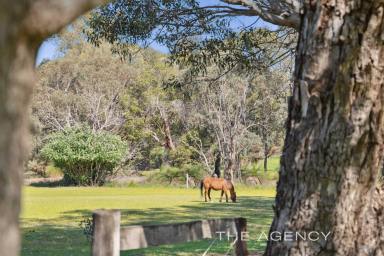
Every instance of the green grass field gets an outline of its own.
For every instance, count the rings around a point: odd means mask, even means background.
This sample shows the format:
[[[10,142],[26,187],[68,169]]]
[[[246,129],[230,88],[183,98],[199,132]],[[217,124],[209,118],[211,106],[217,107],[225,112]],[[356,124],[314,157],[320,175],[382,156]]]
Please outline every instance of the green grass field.
[[[200,192],[196,189],[188,189],[165,187],[128,187],[120,188],[110,187],[94,188],[72,187],[46,188],[25,187],[22,217],[23,236],[22,255],[41,256],[59,256],[90,255],[90,244],[83,233],[79,225],[80,221],[91,216],[92,209],[107,208],[122,209],[122,225],[182,222],[194,220],[225,217],[245,217],[248,221],[248,229],[251,236],[262,231],[267,231],[272,219],[272,205],[275,192],[273,188],[253,188],[241,187],[237,189],[239,203],[218,203],[219,192],[213,192],[213,203],[205,203],[201,201]],[[122,255],[201,255],[212,241],[206,240],[198,242],[165,246],[122,252]],[[226,252],[229,246],[229,242],[223,241],[214,244],[210,252],[219,254]],[[251,251],[262,250],[266,242],[249,241],[248,246]]]

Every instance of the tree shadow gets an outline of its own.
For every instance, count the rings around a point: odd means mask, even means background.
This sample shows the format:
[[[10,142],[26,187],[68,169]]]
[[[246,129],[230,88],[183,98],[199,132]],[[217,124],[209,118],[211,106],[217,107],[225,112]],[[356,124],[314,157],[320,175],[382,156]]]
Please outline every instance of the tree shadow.
[[[195,220],[222,218],[227,218],[242,217],[247,219],[247,228],[250,233],[267,232],[273,217],[272,205],[273,203],[273,198],[263,197],[258,197],[244,196],[240,198],[238,203],[209,203],[192,201],[198,204],[192,205],[183,205],[175,207],[165,208],[156,207],[143,210],[139,209],[121,209],[121,226],[134,225],[146,225],[187,222]],[[23,221],[30,223],[23,230],[23,246],[22,255],[43,255],[85,255],[90,253],[90,244],[79,225],[82,220],[92,217],[92,210],[79,209],[79,210],[63,212],[61,216],[55,219],[44,220],[42,219],[28,219]],[[184,255],[195,255],[206,249],[211,242],[210,240],[201,241],[184,244],[160,246],[159,247],[127,251],[121,255],[176,255],[177,250]],[[252,241],[248,243],[249,250],[263,250],[265,243]],[[216,245],[213,251],[217,253],[222,253],[228,247],[228,243],[222,243]],[[69,223],[69,225],[64,225],[59,223]],[[133,219],[129,216],[135,216]]]
[[[75,256],[90,255],[90,243],[83,234],[80,227],[65,225],[67,226],[61,226],[44,222],[39,225],[31,227],[26,227],[22,228],[22,246],[21,255],[30,256],[69,256],[67,255]]]
[[[37,187],[59,187],[68,186],[67,182],[65,182],[63,178],[59,179],[52,179],[46,178],[48,179],[43,179],[36,181],[32,181],[32,182],[28,184],[28,186]]]

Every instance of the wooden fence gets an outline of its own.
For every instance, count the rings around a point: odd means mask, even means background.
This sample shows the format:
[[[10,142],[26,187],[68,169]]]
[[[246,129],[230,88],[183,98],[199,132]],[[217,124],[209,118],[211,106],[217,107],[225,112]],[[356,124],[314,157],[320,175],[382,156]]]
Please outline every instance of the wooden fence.
[[[221,231],[222,239],[227,239],[227,234],[233,236],[237,234],[239,239],[234,239],[234,253],[239,256],[244,256],[248,255],[247,247],[245,241],[241,241],[240,237],[243,232],[246,232],[246,219],[242,218],[222,219],[214,219],[182,223],[155,225],[140,225],[120,227],[120,211],[116,210],[96,210],[93,214],[93,229],[92,256],[119,256],[121,251],[162,245],[196,241],[204,239],[219,239]]]

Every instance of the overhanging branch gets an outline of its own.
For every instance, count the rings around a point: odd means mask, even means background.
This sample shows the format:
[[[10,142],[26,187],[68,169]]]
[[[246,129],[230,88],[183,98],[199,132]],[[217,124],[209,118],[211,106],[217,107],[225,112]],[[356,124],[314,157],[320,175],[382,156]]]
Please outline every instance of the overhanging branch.
[[[36,0],[31,2],[30,8],[23,23],[24,32],[29,35],[43,39],[55,33],[84,13],[99,5],[109,2],[108,0]]]
[[[269,22],[276,25],[290,27],[298,30],[300,23],[300,0],[287,0],[283,1],[271,0],[219,0],[225,3],[233,5],[243,6],[252,10],[261,18],[265,21]]]

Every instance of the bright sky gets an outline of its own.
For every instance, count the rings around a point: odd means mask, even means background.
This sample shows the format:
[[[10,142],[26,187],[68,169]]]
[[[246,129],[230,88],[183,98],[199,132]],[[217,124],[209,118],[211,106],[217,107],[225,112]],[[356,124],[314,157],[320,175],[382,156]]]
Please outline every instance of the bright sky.
[[[58,53],[57,48],[57,43],[54,39],[50,39],[43,42],[44,43],[40,46],[36,59],[36,64],[40,64],[43,59],[53,59],[57,58]],[[233,25],[235,27],[247,25],[249,25],[256,21],[256,17],[238,17]],[[218,0],[200,0],[203,5],[215,5],[221,4],[219,5],[224,5],[223,3]],[[167,53],[167,48],[163,46],[156,43],[152,43],[151,47],[161,52]],[[274,26],[270,24],[262,21],[261,21],[257,24],[260,26],[269,27]]]

